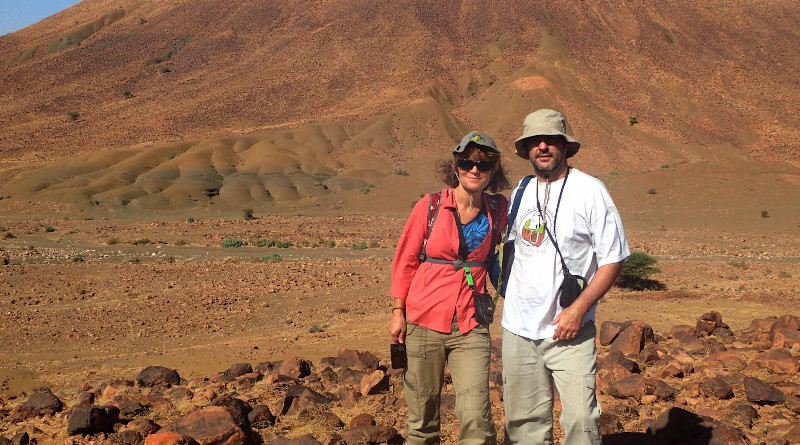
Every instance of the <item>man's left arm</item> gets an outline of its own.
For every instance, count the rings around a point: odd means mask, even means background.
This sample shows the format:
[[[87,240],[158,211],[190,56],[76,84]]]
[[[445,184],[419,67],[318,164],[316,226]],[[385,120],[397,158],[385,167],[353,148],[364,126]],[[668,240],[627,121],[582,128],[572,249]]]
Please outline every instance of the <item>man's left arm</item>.
[[[551,325],[557,325],[553,338],[559,340],[569,340],[575,338],[582,324],[583,319],[586,313],[606,294],[622,271],[624,261],[607,264],[598,268],[596,272],[585,288],[574,303],[563,310],[556,316]]]

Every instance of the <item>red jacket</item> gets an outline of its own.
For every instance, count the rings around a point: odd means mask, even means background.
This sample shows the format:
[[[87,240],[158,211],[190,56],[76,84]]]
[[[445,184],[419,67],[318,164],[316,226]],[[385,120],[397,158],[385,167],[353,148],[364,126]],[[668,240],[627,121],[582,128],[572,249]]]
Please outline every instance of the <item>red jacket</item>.
[[[399,239],[394,260],[390,293],[391,297],[405,300],[407,320],[438,332],[449,333],[455,312],[461,334],[468,332],[478,324],[474,318],[474,302],[462,268],[455,270],[451,264],[420,263],[419,257],[428,220],[429,195],[426,195],[415,205]],[[458,258],[459,239],[458,230],[451,212],[456,208],[453,188],[442,191],[439,213],[428,237],[426,249],[427,257],[454,260]],[[468,261],[485,262],[490,254],[494,252],[501,231],[507,223],[508,200],[502,195],[493,195],[492,200],[485,192],[483,198],[491,229],[490,233],[477,248],[468,255]],[[482,293],[486,287],[486,267],[470,267],[476,290]],[[498,222],[493,220],[493,215],[501,215]],[[490,212],[490,204],[499,207]]]

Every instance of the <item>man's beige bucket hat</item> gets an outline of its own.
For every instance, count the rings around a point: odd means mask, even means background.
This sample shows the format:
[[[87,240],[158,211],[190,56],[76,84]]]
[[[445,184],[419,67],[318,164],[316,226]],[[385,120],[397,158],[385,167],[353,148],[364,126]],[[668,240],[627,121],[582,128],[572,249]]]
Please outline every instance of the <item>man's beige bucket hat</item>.
[[[536,136],[561,136],[566,140],[567,146],[566,158],[574,156],[578,151],[582,144],[567,134],[567,124],[566,120],[562,114],[556,111],[548,109],[541,109],[527,115],[523,124],[523,134],[515,142],[516,154],[524,159],[529,159],[529,154],[525,142],[526,139]]]

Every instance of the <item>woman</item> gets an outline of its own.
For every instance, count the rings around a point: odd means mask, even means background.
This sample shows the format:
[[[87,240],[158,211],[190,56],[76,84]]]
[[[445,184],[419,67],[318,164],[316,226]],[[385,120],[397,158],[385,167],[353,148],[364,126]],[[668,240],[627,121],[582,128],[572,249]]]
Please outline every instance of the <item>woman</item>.
[[[389,327],[394,342],[406,343],[408,361],[404,379],[405,397],[409,412],[407,441],[410,445],[439,443],[439,408],[445,363],[449,366],[456,394],[455,412],[460,424],[459,445],[494,444],[496,439],[488,392],[490,349],[489,325],[476,322],[473,292],[486,292],[486,265],[495,248],[507,219],[508,200],[501,195],[486,195],[485,189],[495,193],[510,187],[500,160],[500,151],[490,136],[474,131],[466,135],[453,151],[453,159],[437,163],[437,171],[448,188],[439,193],[425,196],[415,205],[399,239],[393,267],[391,293],[394,302]]]

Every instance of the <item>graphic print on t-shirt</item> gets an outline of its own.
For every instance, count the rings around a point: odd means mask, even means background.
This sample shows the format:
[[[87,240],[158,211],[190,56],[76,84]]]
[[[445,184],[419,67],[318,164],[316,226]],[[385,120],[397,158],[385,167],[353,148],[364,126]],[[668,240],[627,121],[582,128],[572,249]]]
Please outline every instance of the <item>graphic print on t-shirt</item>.
[[[517,235],[522,241],[523,247],[534,252],[539,250],[539,248],[550,243],[549,237],[545,231],[545,222],[537,209],[533,209],[520,218],[521,223],[519,231]],[[552,233],[553,221],[552,215],[545,209],[546,222],[548,230]]]

